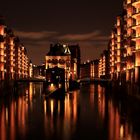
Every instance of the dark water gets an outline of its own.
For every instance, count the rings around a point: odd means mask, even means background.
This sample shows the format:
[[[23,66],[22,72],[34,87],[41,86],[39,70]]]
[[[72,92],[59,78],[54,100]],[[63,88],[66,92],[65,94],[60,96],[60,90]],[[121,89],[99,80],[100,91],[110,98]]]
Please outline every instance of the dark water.
[[[64,100],[48,99],[46,100],[42,94],[42,84],[37,84],[31,83],[27,87],[21,88],[17,96],[15,97],[8,98],[4,100],[0,100],[0,140],[21,140],[36,139],[41,140],[45,139],[47,140],[51,139],[70,140],[81,140],[79,139],[92,140],[140,140],[140,107],[138,103],[130,101],[128,101],[124,98],[121,100],[111,97],[109,91],[102,87],[98,85],[89,85],[81,87],[81,89],[67,94]]]

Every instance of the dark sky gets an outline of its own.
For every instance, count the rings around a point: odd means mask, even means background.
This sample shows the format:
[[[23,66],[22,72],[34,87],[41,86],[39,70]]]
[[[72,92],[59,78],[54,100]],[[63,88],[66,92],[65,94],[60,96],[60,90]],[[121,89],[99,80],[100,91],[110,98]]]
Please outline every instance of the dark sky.
[[[49,51],[49,44],[52,42],[58,42],[74,44],[78,42],[81,47],[81,55],[82,61],[94,59],[99,57],[102,51],[107,48],[107,43],[109,39],[111,29],[115,21],[115,17],[121,13],[122,7],[122,0],[72,0],[38,0],[40,1],[34,0],[23,1],[21,0],[3,0],[0,5],[1,5],[0,11],[1,15],[5,16],[6,22],[8,27],[12,28],[16,35],[18,35],[21,41],[28,50],[28,54],[34,64],[39,64],[43,62],[45,58],[45,54]]]

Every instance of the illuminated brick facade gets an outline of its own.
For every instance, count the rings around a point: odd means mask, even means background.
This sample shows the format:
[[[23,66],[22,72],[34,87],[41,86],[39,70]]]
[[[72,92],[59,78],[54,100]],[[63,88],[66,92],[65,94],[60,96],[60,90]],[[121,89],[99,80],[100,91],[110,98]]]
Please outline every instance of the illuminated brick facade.
[[[71,53],[67,45],[58,44],[52,45],[54,44],[51,44],[49,53],[47,54],[45,59],[46,63],[46,69],[52,68],[56,67],[65,69],[65,77],[66,79],[64,80],[68,82],[70,78],[71,74]]]
[[[5,56],[6,58],[5,50],[6,48],[5,43],[5,39],[4,39],[6,35],[5,32],[5,26],[4,21],[1,17],[0,19],[0,80],[4,80],[4,76],[6,71],[5,68]]]
[[[110,54],[110,63],[109,61],[110,67],[110,75],[112,80],[117,80],[121,82],[140,83],[140,9],[140,0],[124,0],[123,7],[123,11],[121,15],[117,16],[114,27],[113,28],[111,34],[111,38],[110,38],[108,50]],[[100,59],[100,63],[102,63],[103,59]],[[99,67],[99,72],[101,68],[102,67]]]
[[[60,68],[66,69],[65,70],[65,77],[67,82],[71,77],[74,81],[75,80],[79,78],[80,70],[80,49],[79,45],[68,45],[62,44],[56,43],[58,44],[51,44],[49,53],[47,54],[45,58],[46,64],[45,63],[46,69],[50,68],[54,68],[56,66]]]
[[[110,68],[108,67],[110,67],[109,63],[110,65],[109,60],[109,54],[108,50],[104,50],[100,57],[99,62],[99,67],[97,68],[99,68],[98,72],[99,76],[99,78],[109,79],[110,78],[109,74],[110,76]]]
[[[91,61],[90,72],[92,73],[90,75],[91,79],[98,78],[99,78],[99,60],[98,59],[96,60]]]
[[[91,62],[86,62],[80,65],[80,79],[89,78],[91,78],[91,70],[92,66]]]
[[[129,45],[127,51],[127,55],[129,55],[133,57],[132,59],[133,60],[129,62],[127,66],[127,80],[135,80],[135,83],[140,83],[140,0],[128,0],[124,2],[127,7],[126,6],[128,20],[127,21],[127,25],[129,25],[128,32],[128,36],[131,36],[132,39],[130,40],[134,41],[134,43]],[[132,78],[135,77],[135,79]]]
[[[19,39],[16,37],[11,29],[7,29],[9,28],[4,24],[4,20],[1,16],[0,18],[0,80],[13,80],[21,78],[28,78],[29,76],[29,60],[27,54],[26,48],[21,44]]]
[[[126,27],[126,22],[124,17],[125,15],[123,14],[119,16],[117,16],[116,20],[116,24],[115,24],[111,34],[111,39],[109,40],[111,40],[109,45],[110,59],[110,69],[111,79],[117,80],[121,80],[121,81],[126,79],[125,72],[126,74],[126,48],[125,43],[127,43],[126,32],[127,34]]]
[[[80,65],[80,79],[88,78],[93,79],[98,79],[100,77],[99,72],[99,61],[97,58],[96,60],[90,61],[88,61]]]

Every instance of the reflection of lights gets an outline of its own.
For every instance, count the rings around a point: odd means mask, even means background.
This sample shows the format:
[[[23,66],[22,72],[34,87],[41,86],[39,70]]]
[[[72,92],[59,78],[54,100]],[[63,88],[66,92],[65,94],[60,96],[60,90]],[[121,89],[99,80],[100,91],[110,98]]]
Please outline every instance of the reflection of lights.
[[[77,81],[79,84],[80,80],[80,79],[78,79]]]
[[[132,65],[132,68],[134,68],[134,65]]]
[[[54,112],[53,108],[54,110],[54,103],[52,99],[51,102],[51,115],[53,115],[53,110]]]
[[[121,124],[120,131],[120,137],[123,138],[124,130],[123,124],[122,126]]]
[[[29,94],[30,102],[32,100],[33,96],[33,85],[34,84],[30,83],[29,88]]]
[[[120,87],[121,85],[121,80],[119,83]]]
[[[73,109],[74,121],[76,121],[77,117],[77,94],[75,90],[74,94],[73,105]]]
[[[65,119],[66,117],[69,122],[70,116],[71,106],[70,106],[69,93],[65,99]]]
[[[100,101],[101,97],[100,92],[98,95],[98,98]]]
[[[68,103],[70,99],[70,97],[69,93],[67,97]]]
[[[6,108],[6,123],[8,123],[8,108]]]
[[[64,43],[63,47],[65,48],[66,46]]]
[[[128,134],[127,140],[132,140],[132,138],[130,134]]]
[[[33,87],[33,91],[34,95],[36,94],[36,90],[34,85]]]
[[[2,140],[6,140],[6,131],[5,118],[5,110],[6,109],[2,108],[1,117],[1,121],[0,125],[1,129],[1,137],[0,137]]]
[[[94,85],[91,85],[90,88],[90,101],[92,108],[94,105]]]
[[[27,88],[25,92],[27,96],[28,93],[28,89]]]
[[[11,139],[15,139],[15,116],[14,112],[15,114],[14,102],[11,103],[10,114],[10,135]]]
[[[47,88],[51,91],[55,91],[56,87],[52,82],[51,85]]]
[[[59,88],[63,87],[61,86],[63,85],[59,84]]]
[[[15,106],[14,104],[15,107],[15,111],[17,108],[16,102],[15,101]]]
[[[44,114],[46,114],[47,106],[46,105],[47,103],[45,99],[44,102]]]
[[[58,101],[58,114],[60,114],[60,101]]]

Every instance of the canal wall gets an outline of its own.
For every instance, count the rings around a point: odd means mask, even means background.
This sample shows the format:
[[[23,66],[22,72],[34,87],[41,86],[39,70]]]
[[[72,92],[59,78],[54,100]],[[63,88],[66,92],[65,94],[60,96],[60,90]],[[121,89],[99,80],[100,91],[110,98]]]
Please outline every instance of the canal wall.
[[[29,80],[28,82],[19,82],[15,80],[2,80],[4,81],[0,81],[0,98],[3,97],[15,94],[16,93],[17,94],[19,89],[21,89],[23,87],[28,85],[29,84]]]
[[[132,99],[132,98],[140,101],[140,86],[137,84],[133,84],[129,82],[120,83],[119,81],[110,81],[109,86],[106,87],[110,90],[112,91],[110,93],[114,94],[116,97],[123,98],[127,97],[128,98]]]
[[[14,85],[15,81],[13,80],[1,80],[0,83],[0,97],[2,97],[12,93],[14,88]]]
[[[130,82],[126,82],[126,81],[121,82],[118,80],[101,79],[87,79],[89,80],[84,80],[80,81],[81,86],[82,85],[93,84],[98,84],[102,86],[107,88],[108,89],[112,91],[111,93],[123,98],[123,96],[126,97],[128,96],[130,98],[135,98],[139,100],[140,100],[140,86],[139,84],[135,84]]]

